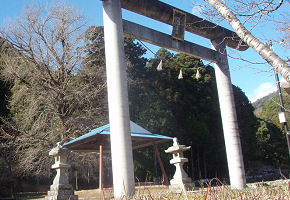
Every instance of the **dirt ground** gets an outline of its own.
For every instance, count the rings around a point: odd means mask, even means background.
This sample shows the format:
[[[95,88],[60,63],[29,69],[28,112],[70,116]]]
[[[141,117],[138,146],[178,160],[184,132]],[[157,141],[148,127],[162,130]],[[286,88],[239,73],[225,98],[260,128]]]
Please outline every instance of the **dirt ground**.
[[[237,191],[229,189],[231,187],[227,185],[215,186],[208,186],[200,187],[196,186],[194,190],[186,192],[185,194],[174,194],[170,192],[168,186],[156,185],[135,186],[136,189],[134,199],[204,199],[206,193],[210,191],[209,195],[213,195],[210,199],[220,199],[221,195],[227,196],[228,195],[232,195],[227,199],[237,199],[235,195],[244,195],[244,199],[251,199],[268,200],[277,199],[286,200],[290,199],[290,185],[289,178],[285,180],[280,180],[264,182],[259,182],[247,184],[247,187],[242,191],[237,190]],[[114,195],[112,188],[106,188],[102,190],[96,189],[74,191],[75,195],[78,195],[78,200],[112,200]],[[26,198],[24,199],[39,200],[43,200],[45,196],[35,198]]]
[[[85,190],[75,191],[75,194],[78,195],[79,200],[96,200],[113,199],[113,195],[114,196],[112,188],[106,188],[103,190],[96,189],[90,190]],[[150,186],[146,185],[148,186],[137,186],[136,189],[136,194],[141,195],[145,194],[150,192],[151,194],[155,192],[168,191],[168,187],[159,185],[157,186]]]

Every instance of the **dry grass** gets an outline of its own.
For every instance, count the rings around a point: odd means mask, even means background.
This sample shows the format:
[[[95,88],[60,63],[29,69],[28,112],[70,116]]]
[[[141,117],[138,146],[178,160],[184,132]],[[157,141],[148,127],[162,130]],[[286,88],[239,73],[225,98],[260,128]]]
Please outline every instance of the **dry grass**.
[[[225,185],[221,185],[213,187],[210,184],[205,187],[197,188],[195,190],[191,191],[184,192],[180,194],[176,194],[169,191],[168,187],[164,186],[142,186],[136,187],[136,194],[132,197],[125,197],[122,199],[131,200],[181,200],[185,199],[196,200],[223,200],[230,199],[237,200],[244,199],[267,200],[272,200],[276,199],[283,200],[290,200],[290,184],[289,180],[281,180],[272,182],[248,184],[248,188],[241,190],[234,190],[229,187]],[[86,190],[74,192],[79,196],[79,200],[106,200],[113,199],[113,193],[112,189],[106,189],[102,191],[100,190]]]

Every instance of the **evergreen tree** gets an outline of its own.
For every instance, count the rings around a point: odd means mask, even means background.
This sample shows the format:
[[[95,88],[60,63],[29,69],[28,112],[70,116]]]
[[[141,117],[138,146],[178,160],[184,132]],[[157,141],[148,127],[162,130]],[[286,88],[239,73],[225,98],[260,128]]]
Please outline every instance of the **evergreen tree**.
[[[246,96],[241,90],[241,89],[233,85],[233,89],[234,95],[237,114],[238,124],[240,133],[242,148],[243,155],[244,159],[244,163],[246,168],[253,167],[255,166],[255,161],[259,160],[261,157],[260,151],[258,151],[257,146],[257,139],[256,135],[257,129],[259,126],[259,122],[255,115],[254,114],[254,108]]]
[[[131,108],[130,106],[131,117],[138,123],[154,133],[178,137],[181,143],[193,146],[195,157],[199,157],[200,160],[196,161],[195,166],[197,165],[205,171],[214,176],[218,173],[221,174],[225,171],[225,153],[223,137],[220,123],[219,110],[217,98],[217,92],[215,84],[214,73],[212,67],[205,67],[200,60],[193,57],[182,54],[172,54],[164,49],[160,49],[157,53],[157,58],[151,59],[147,67],[147,71],[143,75],[143,90],[139,90],[139,93],[135,92],[134,95],[129,97]],[[161,58],[163,62],[163,71],[157,71],[156,68]],[[198,80],[194,78],[197,72],[197,68],[203,76]],[[183,71],[183,79],[177,79],[181,67]],[[134,87],[130,87],[129,94],[134,90]]]
[[[157,57],[150,60],[147,66],[146,72],[142,71],[140,83],[138,88],[133,86],[129,87],[130,113],[132,119],[152,132],[179,138],[180,142],[192,146],[195,170],[200,172],[195,174],[196,179],[209,176],[213,177],[218,176],[225,177],[227,170],[224,141],[222,131],[220,114],[214,72],[213,68],[209,66],[204,66],[200,60],[188,55],[180,54],[172,54],[164,49],[160,49],[157,53]],[[254,109],[245,95],[239,88],[233,86],[236,106],[244,159],[246,168],[254,167],[256,162],[262,156],[257,149],[257,144],[256,133],[259,123],[253,113]],[[157,71],[156,68],[161,59],[163,63],[163,71]],[[180,68],[183,74],[183,79],[177,79]],[[202,77],[196,80],[197,69]]]
[[[258,150],[261,154],[261,158],[263,162],[267,165],[272,166],[279,168],[288,168],[289,170],[289,164],[290,164],[288,151],[287,144],[285,136],[281,134],[281,130],[274,124],[270,122],[268,122],[260,118],[259,122],[259,126],[257,132],[257,142]]]
[[[278,115],[281,111],[281,109],[278,95],[276,95],[263,107],[259,122],[260,124],[257,132],[258,142],[259,151],[263,153],[263,157],[267,164],[276,166],[277,167],[284,167],[289,168],[289,156],[284,126],[279,121]],[[289,125],[290,117],[288,108],[290,107],[290,100],[289,95],[283,93],[283,97],[286,117]]]

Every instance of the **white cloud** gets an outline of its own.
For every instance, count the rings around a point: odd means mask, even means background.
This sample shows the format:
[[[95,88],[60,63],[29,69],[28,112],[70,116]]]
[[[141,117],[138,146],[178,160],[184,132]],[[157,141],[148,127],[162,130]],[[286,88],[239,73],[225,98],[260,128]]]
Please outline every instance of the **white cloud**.
[[[192,14],[198,16],[202,16],[203,10],[201,6],[199,5],[194,5],[192,9]]]
[[[260,84],[254,91],[253,93],[249,95],[249,100],[252,102],[254,102],[259,99],[277,90],[277,88],[274,83],[269,82],[265,82],[265,83]]]

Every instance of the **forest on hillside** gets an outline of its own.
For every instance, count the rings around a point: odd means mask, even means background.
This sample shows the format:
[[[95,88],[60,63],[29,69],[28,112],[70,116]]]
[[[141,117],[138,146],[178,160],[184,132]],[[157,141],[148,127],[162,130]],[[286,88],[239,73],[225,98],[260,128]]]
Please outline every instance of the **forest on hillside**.
[[[30,14],[1,31],[0,69],[1,73],[0,112],[0,190],[16,192],[23,189],[20,183],[28,181],[32,184],[42,184],[49,185],[55,173],[51,168],[54,160],[48,156],[47,151],[55,146],[57,142],[63,143],[86,133],[92,129],[108,123],[108,118],[103,31],[102,27],[87,27],[79,14],[70,8],[55,6],[48,13],[35,12],[36,8],[28,7]],[[217,177],[222,180],[228,177],[226,156],[214,70],[212,66],[203,64],[202,60],[183,54],[174,54],[162,48],[150,59],[144,57],[146,50],[139,41],[127,37],[124,44],[127,68],[130,114],[130,119],[151,132],[178,138],[181,144],[192,146],[191,151],[185,156],[190,158],[190,163],[184,167],[194,180]],[[253,169],[266,167],[277,168],[289,168],[289,157],[285,138],[275,121],[254,116],[254,108],[240,88],[233,86],[236,107],[245,167],[247,172]],[[78,171],[79,183],[88,186],[96,186],[98,181],[98,159],[96,153],[86,154],[73,153],[70,157],[71,169],[70,174],[72,183],[74,171]],[[154,154],[153,147],[134,150],[134,164],[135,176],[141,181],[150,180],[162,174],[154,168]],[[162,158],[169,176],[173,176],[173,169],[169,162],[170,156],[165,154],[163,150],[172,144],[159,145]],[[111,180],[110,155],[105,157],[105,184],[109,185]],[[156,68],[162,59],[163,69],[159,72]],[[19,27],[28,27],[22,32],[17,31]],[[182,68],[183,79],[177,78]],[[265,108],[265,116],[272,110]],[[196,73],[200,73],[200,78],[196,79]]]
[[[279,121],[278,115],[281,111],[281,105],[278,92],[274,92],[260,99],[253,103],[253,107],[255,108],[255,112],[256,116],[263,119],[273,123],[277,126],[285,133],[285,131],[283,125]],[[282,90],[282,98],[284,106],[285,113],[287,121],[288,123],[290,119],[290,97],[286,92]]]

